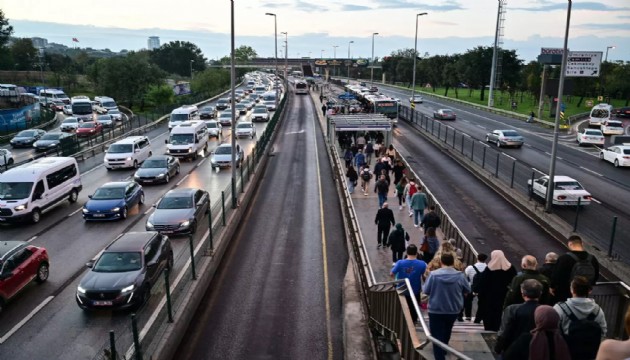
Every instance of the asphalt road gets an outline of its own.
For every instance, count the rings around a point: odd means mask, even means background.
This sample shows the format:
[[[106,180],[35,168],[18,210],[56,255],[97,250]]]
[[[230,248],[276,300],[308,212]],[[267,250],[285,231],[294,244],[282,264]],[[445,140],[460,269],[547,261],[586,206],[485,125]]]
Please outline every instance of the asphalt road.
[[[337,196],[314,108],[310,96],[295,96],[274,146],[274,154],[247,217],[227,252],[219,269],[178,351],[177,359],[342,359],[341,288],[348,260]]]

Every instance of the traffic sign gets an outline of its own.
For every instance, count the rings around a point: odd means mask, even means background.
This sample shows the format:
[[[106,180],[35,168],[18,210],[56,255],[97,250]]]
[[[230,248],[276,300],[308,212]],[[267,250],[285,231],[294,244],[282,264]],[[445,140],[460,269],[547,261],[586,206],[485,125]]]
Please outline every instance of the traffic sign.
[[[587,100],[586,102],[586,106],[589,107],[593,107],[594,103],[593,104],[593,100]]]
[[[338,98],[342,100],[355,100],[356,98],[356,96],[350,93],[347,92],[339,95],[338,94]]]
[[[415,109],[415,103],[411,103],[410,107],[412,108],[410,109]]]
[[[568,77],[600,77],[600,69],[603,52],[591,51],[571,51],[568,55],[565,75]]]

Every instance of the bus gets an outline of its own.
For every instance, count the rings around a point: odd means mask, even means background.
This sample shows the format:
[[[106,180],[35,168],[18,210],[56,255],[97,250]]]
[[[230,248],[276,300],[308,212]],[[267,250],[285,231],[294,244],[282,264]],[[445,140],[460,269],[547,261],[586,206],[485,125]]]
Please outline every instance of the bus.
[[[295,84],[295,94],[308,94],[309,90],[308,88],[308,84],[304,81],[297,81]]]
[[[88,96],[75,96],[71,98],[71,103],[72,115],[80,121],[92,121],[93,117],[92,103]]]
[[[594,106],[591,110],[589,118],[589,126],[596,126],[598,127],[610,120],[612,112],[613,106],[605,103],[601,103]]]
[[[296,70],[295,70],[291,72],[291,76],[299,78],[301,78],[303,75],[302,71]]]

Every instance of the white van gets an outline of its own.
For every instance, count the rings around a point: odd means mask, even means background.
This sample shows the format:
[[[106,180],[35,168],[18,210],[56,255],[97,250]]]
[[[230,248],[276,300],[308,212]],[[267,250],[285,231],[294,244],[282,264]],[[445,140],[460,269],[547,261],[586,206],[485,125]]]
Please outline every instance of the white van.
[[[39,92],[40,99],[40,103],[49,103],[56,100],[58,101],[62,101],[66,104],[70,104],[70,99],[63,91],[56,89],[44,89]]]
[[[594,106],[591,110],[589,118],[589,126],[601,126],[602,123],[604,123],[611,118],[613,108],[611,104],[601,103]]]
[[[30,221],[37,224],[40,220],[41,215],[66,199],[73,203],[77,201],[78,195],[82,188],[78,165],[74,157],[45,157],[17,167],[9,169],[0,175],[0,223],[5,222]]]
[[[188,121],[180,124],[172,129],[169,139],[165,140],[167,147],[166,153],[169,155],[178,157],[189,158],[195,160],[200,150],[206,151],[207,149],[208,136],[207,127],[204,121],[198,120],[200,121]]]
[[[129,136],[110,145],[104,157],[104,165],[108,170],[120,168],[138,168],[140,164],[152,155],[151,145],[147,136]]]
[[[182,122],[192,120],[199,120],[199,114],[197,106],[193,105],[184,105],[180,107],[175,109],[171,113],[169,122],[168,126],[170,131],[171,130]]]
[[[108,113],[109,110],[118,110],[118,107],[116,103],[113,98],[108,97],[104,96],[97,96],[94,98],[94,102],[93,107],[96,112],[100,114],[104,114]]]

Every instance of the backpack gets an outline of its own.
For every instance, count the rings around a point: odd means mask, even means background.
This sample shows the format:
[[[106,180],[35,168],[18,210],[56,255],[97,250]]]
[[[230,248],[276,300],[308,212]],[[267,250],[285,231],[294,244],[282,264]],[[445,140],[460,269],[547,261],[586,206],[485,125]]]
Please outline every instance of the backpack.
[[[417,188],[414,184],[414,186],[410,186],[408,193],[410,197],[410,198],[417,192]]]
[[[366,181],[369,181],[371,179],[371,175],[368,169],[364,169],[361,174],[362,179]]]
[[[564,314],[568,316],[570,320],[568,331],[564,336],[568,346],[573,360],[580,360],[595,359],[600,345],[602,330],[600,325],[595,320],[601,309],[599,306],[593,312],[583,319],[578,319],[569,306],[564,303],[558,303]]]
[[[591,284],[595,284],[596,273],[595,269],[592,263],[592,258],[593,258],[591,254],[587,254],[586,259],[580,259],[577,255],[572,252],[566,253],[576,261],[572,268],[570,277],[570,281],[576,277],[574,276],[582,276],[588,279]]]
[[[481,272],[477,269],[475,265],[471,265],[473,269],[474,269],[476,273],[473,277],[472,283],[471,284],[471,288],[472,292],[477,293],[479,289],[481,280],[481,275],[480,277]]]

